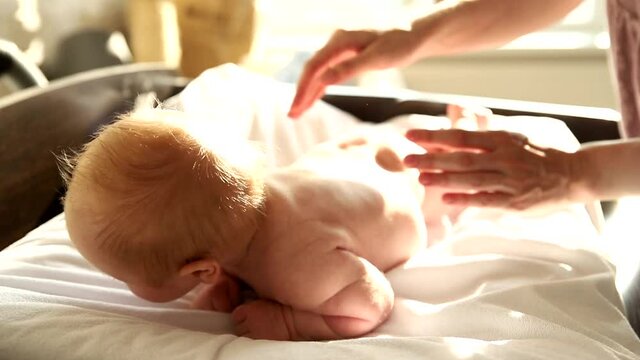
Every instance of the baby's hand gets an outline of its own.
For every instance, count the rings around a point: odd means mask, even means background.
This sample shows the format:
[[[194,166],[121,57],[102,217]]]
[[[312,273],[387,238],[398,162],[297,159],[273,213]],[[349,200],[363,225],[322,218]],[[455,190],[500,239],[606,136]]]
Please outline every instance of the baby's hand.
[[[268,300],[256,300],[239,306],[232,312],[232,318],[235,324],[235,331],[238,336],[243,336],[255,339],[280,340],[291,340],[292,336],[285,322],[285,313],[288,309],[279,303]]]
[[[192,305],[193,308],[204,310],[209,310],[230,313],[241,304],[242,300],[240,285],[238,280],[225,273],[221,273],[217,282],[212,285],[208,285],[200,291]]]

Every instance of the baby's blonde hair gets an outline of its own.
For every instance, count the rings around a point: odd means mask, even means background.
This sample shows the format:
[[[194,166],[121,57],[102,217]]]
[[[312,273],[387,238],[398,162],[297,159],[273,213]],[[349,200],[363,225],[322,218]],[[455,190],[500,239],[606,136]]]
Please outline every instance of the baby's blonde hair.
[[[255,229],[264,201],[263,175],[254,150],[245,142],[232,142],[220,134],[206,134],[217,129],[201,125],[207,121],[190,119],[180,113],[164,110],[146,110],[142,112],[125,115],[112,124],[104,127],[73,161],[66,161],[72,168],[67,177],[68,191],[64,202],[66,211],[71,203],[87,221],[97,224],[98,230],[94,238],[81,240],[99,248],[102,253],[123,265],[141,265],[148,282],[159,285],[188,261],[206,256],[218,257],[223,250],[238,243],[246,242],[247,230]],[[219,153],[236,155],[223,156]]]

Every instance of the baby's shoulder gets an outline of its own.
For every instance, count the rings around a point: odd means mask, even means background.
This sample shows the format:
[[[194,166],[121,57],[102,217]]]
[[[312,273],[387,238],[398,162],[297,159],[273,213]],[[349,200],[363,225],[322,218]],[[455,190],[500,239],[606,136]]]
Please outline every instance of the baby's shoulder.
[[[292,259],[308,259],[316,254],[326,252],[338,248],[346,249],[351,247],[354,237],[348,228],[342,223],[313,218],[305,218],[298,221],[293,221],[288,224],[287,228],[275,235],[272,240],[274,245],[272,249],[274,253],[267,255],[271,258],[275,259],[281,257]]]
[[[378,220],[380,216],[384,216],[388,207],[385,186],[378,186],[367,183],[377,181],[373,179],[352,179],[319,175],[314,173],[307,173],[283,172],[280,179],[272,189],[277,189],[277,193],[271,192],[271,199],[277,207],[280,219],[272,219],[280,222],[289,221],[294,222],[306,231],[313,228],[310,224],[315,223],[323,224],[322,228],[337,227],[348,227],[362,217],[373,221]]]
[[[345,186],[347,181],[337,178],[331,176],[327,176],[321,172],[307,169],[292,168],[284,168],[279,171],[272,174],[269,178],[269,187],[273,190],[277,191],[280,196],[281,200],[290,206],[305,206],[325,202],[337,194],[349,193],[353,186],[352,182]]]
[[[307,220],[291,224],[286,231],[277,234],[271,239],[272,245],[263,254],[261,274],[265,285],[272,291],[274,296],[281,296],[295,290],[306,288],[305,283],[311,269],[319,270],[325,267],[325,257],[335,249],[351,249],[353,240],[350,233],[344,227],[337,225],[315,220]]]
[[[289,227],[288,231],[281,233],[275,241],[277,242],[265,256],[265,264],[268,269],[268,278],[273,281],[272,285],[288,283],[290,287],[296,287],[290,282],[301,276],[306,279],[310,268],[321,269],[325,267],[327,257],[337,249],[350,250],[354,247],[355,239],[348,229],[343,226],[322,221],[310,220],[293,224]],[[278,287],[281,291],[285,291],[287,287]]]

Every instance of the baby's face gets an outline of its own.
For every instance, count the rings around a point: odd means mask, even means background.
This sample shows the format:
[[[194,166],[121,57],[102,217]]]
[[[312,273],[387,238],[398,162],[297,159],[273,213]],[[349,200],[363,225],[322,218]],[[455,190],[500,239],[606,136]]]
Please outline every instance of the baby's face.
[[[195,287],[199,283],[198,279],[192,276],[174,276],[172,279],[167,281],[161,286],[156,286],[145,283],[145,281],[137,281],[134,279],[129,279],[129,281],[124,281],[133,294],[148,301],[155,302],[165,302],[177,299],[183,296]]]
[[[144,272],[140,271],[138,264],[132,264],[129,266],[123,266],[108,258],[99,254],[99,249],[89,248],[84,248],[81,252],[92,264],[100,270],[116,279],[125,283],[132,293],[141,298],[153,302],[165,302],[174,300],[180,298],[194,288],[199,282],[199,278],[189,275],[182,276],[176,272],[164,281],[162,285],[154,285],[147,280]]]
[[[151,284],[147,279],[149,269],[144,270],[141,263],[122,264],[106,254],[104,250],[97,247],[94,240],[100,227],[94,226],[84,212],[74,211],[73,206],[68,206],[66,213],[67,226],[71,237],[79,252],[95,267],[114,278],[125,283],[134,294],[143,299],[154,302],[165,302],[177,299],[184,295],[194,288],[199,282],[199,278],[189,275],[181,275],[176,271],[168,276],[160,286]]]
[[[153,301],[167,301],[180,297],[197,285],[199,274],[208,273],[198,269],[192,274],[180,275],[186,262],[198,257],[216,254],[216,262],[230,264],[242,257],[255,231],[255,219],[263,201],[263,185],[256,156],[239,153],[234,143],[220,136],[214,137],[204,136],[207,122],[189,121],[176,112],[153,112],[133,114],[104,128],[79,157],[69,184],[65,204],[67,227],[72,240],[82,255],[100,270],[126,283],[137,296]],[[246,143],[247,151],[254,150]],[[163,286],[152,286],[158,282]]]

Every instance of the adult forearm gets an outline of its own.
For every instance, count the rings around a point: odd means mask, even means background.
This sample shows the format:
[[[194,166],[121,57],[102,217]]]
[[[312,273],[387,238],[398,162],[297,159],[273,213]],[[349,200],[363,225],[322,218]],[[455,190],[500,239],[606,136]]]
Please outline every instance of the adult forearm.
[[[501,46],[523,35],[546,27],[559,21],[578,5],[583,0],[445,0],[436,4],[430,14],[418,20],[413,23],[412,30],[422,41],[421,46],[418,51],[418,57],[425,57],[441,55],[450,55],[470,51],[494,48]]]
[[[640,195],[640,139],[605,142],[599,142],[586,145],[575,154],[573,162],[576,200],[604,200],[617,198],[630,195]]]

